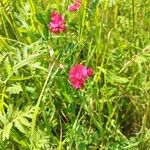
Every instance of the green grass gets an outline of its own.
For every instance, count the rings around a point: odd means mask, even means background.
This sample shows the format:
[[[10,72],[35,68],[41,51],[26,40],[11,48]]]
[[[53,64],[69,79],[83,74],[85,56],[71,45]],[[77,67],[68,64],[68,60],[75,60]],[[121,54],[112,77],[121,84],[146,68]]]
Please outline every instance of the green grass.
[[[48,0],[41,0],[37,1],[29,0],[2,0],[0,3],[0,101],[0,150],[7,150],[79,150],[150,150],[150,62],[150,0],[82,0],[82,6],[80,10],[74,13],[67,12],[67,8],[71,0],[58,1]],[[72,88],[68,80],[68,73],[71,66],[78,63],[81,63],[94,69],[94,76],[88,80],[84,88],[80,90],[76,90]],[[48,25],[50,18],[50,12],[54,9],[63,14],[67,25],[67,32],[55,35],[49,32]],[[64,70],[59,66],[64,64]]]

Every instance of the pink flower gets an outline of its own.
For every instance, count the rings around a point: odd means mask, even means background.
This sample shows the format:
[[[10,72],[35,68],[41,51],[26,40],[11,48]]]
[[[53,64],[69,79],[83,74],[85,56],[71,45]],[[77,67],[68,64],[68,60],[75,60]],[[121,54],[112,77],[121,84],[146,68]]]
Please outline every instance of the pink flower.
[[[62,15],[55,11],[52,11],[51,14],[51,22],[49,24],[50,31],[54,33],[58,33],[62,32],[66,30],[65,22],[64,21],[64,17]]]
[[[87,78],[93,75],[93,69],[91,68],[87,69],[84,65],[80,64],[78,64],[74,66],[70,69],[69,74],[69,79],[71,84],[75,89],[79,89],[84,87],[84,84]]]
[[[81,0],[75,0],[75,2],[68,7],[68,9],[71,13],[72,12],[79,10],[81,5]]]

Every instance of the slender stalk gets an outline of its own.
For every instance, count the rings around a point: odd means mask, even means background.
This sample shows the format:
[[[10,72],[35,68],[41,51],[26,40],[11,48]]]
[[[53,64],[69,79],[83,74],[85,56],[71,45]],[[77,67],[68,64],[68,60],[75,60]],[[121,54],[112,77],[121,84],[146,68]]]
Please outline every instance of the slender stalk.
[[[134,30],[135,20],[135,8],[134,10],[135,5],[135,1],[133,0],[132,1],[132,26],[133,38],[134,36],[134,31],[135,29]]]
[[[46,79],[43,87],[39,97],[37,103],[35,107],[35,109],[32,120],[31,129],[31,149],[33,149],[33,138],[34,132],[36,121],[37,116],[39,111],[39,106],[42,100],[44,92],[48,83],[48,81],[49,81],[52,70],[55,63],[53,63],[50,68]]]

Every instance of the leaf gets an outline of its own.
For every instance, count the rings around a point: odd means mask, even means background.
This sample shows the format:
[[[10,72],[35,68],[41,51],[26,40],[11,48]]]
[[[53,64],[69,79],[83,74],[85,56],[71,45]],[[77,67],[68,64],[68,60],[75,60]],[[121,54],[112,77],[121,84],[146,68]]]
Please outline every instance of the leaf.
[[[41,13],[37,14],[36,15],[36,19],[42,24],[46,26],[47,26],[47,25],[50,21],[50,10],[48,9],[45,13],[39,14]]]
[[[18,83],[14,84],[12,84],[12,86],[7,88],[7,91],[11,94],[18,94],[23,91],[21,85]]]
[[[66,91],[62,93],[63,95],[70,104],[72,102],[72,98],[68,95]]]
[[[45,14],[44,17],[44,19],[46,23],[46,26],[50,21],[50,9],[48,9]]]
[[[30,67],[31,67],[42,70],[46,72],[47,72],[47,68],[43,68],[45,67],[41,66],[41,63],[37,62],[30,65]]]
[[[49,34],[49,30],[47,25],[45,25],[45,27],[43,29],[43,34],[46,39],[48,39]]]
[[[19,81],[28,80],[34,77],[32,76],[24,76],[26,77],[20,76],[21,77],[17,76],[12,77],[10,80],[15,81]]]
[[[1,113],[3,112],[0,112],[0,120],[4,125],[7,121],[6,116]]]
[[[86,150],[86,145],[83,143],[79,143],[78,146],[78,150]]]
[[[32,93],[34,93],[36,89],[32,87],[28,86],[26,86],[26,91]]]
[[[24,59],[16,64],[12,69],[12,70],[6,79],[5,82],[7,82],[14,73],[20,68],[26,65],[31,63],[37,59],[38,58],[42,56],[42,53],[37,53],[39,54],[33,54]]]
[[[24,127],[20,122],[19,120],[15,120],[14,123],[15,126],[20,132],[25,133],[26,133],[26,131]]]
[[[93,9],[94,9],[99,5],[100,1],[98,0],[93,0],[92,10]]]
[[[112,73],[109,73],[108,77],[110,82],[115,83],[126,83],[130,81],[127,79],[127,78],[116,75]]]
[[[20,120],[21,123],[25,126],[30,127],[31,125],[31,123],[24,117],[23,116]]]
[[[8,55],[8,53],[7,53],[3,56],[2,54],[0,61],[0,65],[2,65],[2,64],[7,57]]]
[[[36,18],[41,24],[45,25],[45,22],[42,14],[36,14]]]
[[[11,122],[12,123],[8,123],[8,124],[4,126],[3,133],[2,138],[3,136],[3,140],[8,139],[9,139],[10,130],[11,130],[13,123]]]

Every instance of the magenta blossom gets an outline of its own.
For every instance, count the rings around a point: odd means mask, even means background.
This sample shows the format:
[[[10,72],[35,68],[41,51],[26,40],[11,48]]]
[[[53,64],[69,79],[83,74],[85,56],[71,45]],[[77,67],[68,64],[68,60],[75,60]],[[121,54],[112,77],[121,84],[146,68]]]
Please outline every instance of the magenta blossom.
[[[58,33],[62,32],[66,30],[65,22],[64,21],[64,17],[62,15],[55,11],[52,11],[51,14],[51,22],[49,24],[50,31],[54,33]]]
[[[75,0],[73,4],[71,4],[68,8],[69,11],[72,12],[79,10],[81,5],[81,0]]]
[[[78,64],[74,66],[70,69],[69,74],[69,79],[71,84],[75,89],[79,89],[84,87],[84,84],[87,78],[93,75],[93,70],[92,68],[88,68],[88,70],[84,65],[80,64]]]

